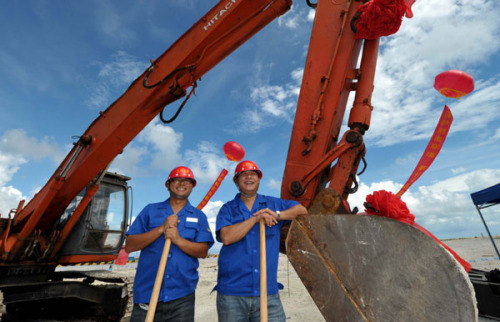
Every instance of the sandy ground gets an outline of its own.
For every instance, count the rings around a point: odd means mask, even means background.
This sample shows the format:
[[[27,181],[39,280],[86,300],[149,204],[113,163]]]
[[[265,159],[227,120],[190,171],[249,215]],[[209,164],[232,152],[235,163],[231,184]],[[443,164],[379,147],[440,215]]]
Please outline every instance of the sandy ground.
[[[443,242],[471,264],[473,268],[481,269],[488,271],[496,268],[500,269],[500,261],[493,245],[491,241],[488,237],[483,237],[481,238],[472,238],[460,239],[444,240]],[[495,240],[496,247],[500,249],[500,237],[496,235]]]
[[[284,289],[280,293],[280,295],[288,321],[325,321],[325,320],[309,295],[286,256],[280,255],[278,274],[278,281],[284,285]],[[216,304],[216,292],[211,292],[216,283],[217,275],[217,258],[212,257],[200,260],[200,269],[199,267],[200,280],[196,292],[196,321],[217,321]],[[464,239],[445,240],[444,242],[462,257],[471,263],[474,268],[489,271],[496,268],[500,268],[500,261],[496,255],[495,251],[489,238],[468,238]],[[116,266],[114,272],[121,272],[130,276],[135,272],[133,267],[122,267]],[[500,237],[496,239],[497,247],[500,247]],[[480,321],[490,321],[490,319],[480,318]],[[124,317],[123,321],[128,321],[128,317]]]

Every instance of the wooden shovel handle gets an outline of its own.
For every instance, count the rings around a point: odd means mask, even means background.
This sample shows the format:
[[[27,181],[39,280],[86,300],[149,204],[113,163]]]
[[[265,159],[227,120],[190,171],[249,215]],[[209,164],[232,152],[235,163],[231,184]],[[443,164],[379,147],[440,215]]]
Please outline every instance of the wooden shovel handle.
[[[169,252],[171,244],[170,238],[167,238],[165,242],[161,258],[156,277],[151,297],[149,304],[147,315],[145,321],[148,322],[152,322],[154,319],[157,304],[159,295],[161,288],[165,270]]]
[[[266,253],[266,243],[265,224],[264,219],[260,219],[260,310],[261,308],[260,317],[261,315],[260,322],[267,322],[268,320],[267,292],[267,276]]]

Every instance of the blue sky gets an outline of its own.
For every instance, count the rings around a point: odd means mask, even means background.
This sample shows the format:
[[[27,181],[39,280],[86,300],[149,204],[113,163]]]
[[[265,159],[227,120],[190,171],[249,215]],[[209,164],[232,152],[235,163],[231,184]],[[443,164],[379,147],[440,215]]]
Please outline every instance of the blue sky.
[[[403,197],[419,224],[441,238],[476,236],[486,233],[469,194],[500,182],[500,66],[500,19],[500,5],[497,1],[475,0],[418,0],[413,7],[414,19],[404,19],[401,30],[395,35],[382,39],[373,97],[374,110],[370,129],[365,136],[368,168],[359,179],[360,191],[350,198],[351,205],[361,208],[366,194],[383,189],[396,193],[408,178],[425,148],[445,103],[450,106],[455,119],[440,155],[429,169]],[[0,176],[0,212],[4,216],[22,199],[29,199],[42,187],[72,146],[72,136],[80,136],[95,118],[126,90],[129,84],[148,67],[150,59],[155,59],[217,2],[209,0],[159,1],[27,1],[4,2],[0,15]],[[231,178],[236,164],[227,160],[222,151],[223,144],[230,140],[239,142],[246,150],[246,158],[257,162],[264,173],[260,193],[279,196],[281,182],[314,12],[302,1],[296,1],[288,13],[273,22],[202,78],[196,91],[176,121],[167,126],[154,119],[127,147],[111,166],[111,170],[130,176],[134,192],[134,217],[147,203],[165,200],[167,193],[163,184],[171,168],[182,164],[192,168],[199,183],[190,199],[195,206],[201,200],[223,167],[231,173],[205,210],[212,224],[222,203],[233,198],[236,190]],[[462,100],[444,98],[433,87],[434,76],[448,69],[464,70],[474,77],[476,90]],[[483,212],[493,234],[500,234],[500,207],[492,207]],[[175,102],[166,108],[166,115],[172,115],[181,102]]]

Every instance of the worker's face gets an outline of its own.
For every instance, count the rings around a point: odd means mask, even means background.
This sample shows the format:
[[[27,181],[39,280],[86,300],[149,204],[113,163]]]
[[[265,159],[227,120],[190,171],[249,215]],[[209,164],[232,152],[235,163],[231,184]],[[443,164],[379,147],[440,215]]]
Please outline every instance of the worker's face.
[[[257,191],[259,187],[260,181],[257,172],[253,171],[249,170],[251,171],[244,171],[239,174],[237,178],[237,184],[239,191],[247,195],[253,195],[258,192]]]
[[[193,188],[193,182],[191,179],[187,178],[174,178],[169,181],[169,185],[168,189],[170,193],[170,196],[174,198],[184,199],[188,198]]]

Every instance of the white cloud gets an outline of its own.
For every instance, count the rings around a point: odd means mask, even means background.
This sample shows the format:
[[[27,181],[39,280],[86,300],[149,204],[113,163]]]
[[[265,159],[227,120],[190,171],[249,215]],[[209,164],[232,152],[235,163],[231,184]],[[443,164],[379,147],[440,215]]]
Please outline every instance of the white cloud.
[[[295,83],[296,84],[300,84],[303,76],[304,68],[297,68],[291,72],[291,76]]]
[[[123,153],[116,158],[111,168],[114,171],[125,173],[137,177],[150,175],[155,170],[169,171],[176,166],[184,165],[188,166],[193,171],[198,182],[208,184],[213,183],[220,173],[223,168],[230,170],[234,168],[234,163],[229,161],[213,143],[209,141],[202,141],[197,144],[196,149],[186,149],[183,154],[181,150],[183,138],[183,134],[175,131],[172,127],[161,124],[158,120],[154,120],[125,148]]]
[[[383,146],[425,138],[430,136],[440,114],[440,106],[436,111],[434,107],[442,98],[433,88],[434,77],[441,72],[450,69],[461,69],[474,74],[475,67],[486,62],[500,49],[500,45],[495,39],[499,38],[500,22],[497,18],[498,4],[493,1],[435,1],[423,0],[415,2],[413,19],[404,19],[400,32],[390,37],[382,38],[373,97],[374,112],[372,118],[372,124],[367,140],[372,144]],[[476,129],[483,127],[488,123],[492,123],[499,118],[498,105],[500,98],[498,82],[492,81],[485,83],[469,96],[451,105],[455,119],[452,131]],[[481,84],[481,79],[476,79],[476,84]],[[477,112],[480,105],[481,113]]]
[[[456,174],[463,173],[467,170],[466,169],[465,167],[460,167],[452,169],[451,170],[452,174]]]
[[[271,178],[268,182],[267,185],[268,188],[279,191],[281,190],[281,181],[276,180]]]
[[[110,171],[127,174],[133,177],[138,176],[145,175],[146,170],[142,167],[140,165],[144,157],[149,154],[149,152],[146,146],[142,146],[135,144],[129,144],[124,150],[124,152],[117,156],[110,167]]]
[[[288,29],[292,29],[303,28],[305,24],[311,21],[311,14],[314,18],[314,10],[304,10],[297,9],[297,7],[292,5],[292,7],[287,13],[283,15],[278,18],[278,26],[287,28]]]
[[[410,212],[414,214],[418,223],[440,238],[446,238],[454,236],[477,236],[484,232],[484,227],[471,200],[470,194],[498,183],[500,176],[500,169],[483,169],[458,175],[428,186],[413,187],[403,195],[402,200],[406,202]],[[363,204],[367,195],[380,190],[384,190],[397,193],[403,184],[388,181],[368,185],[360,183],[358,192],[348,198],[352,208],[357,207],[360,212],[364,211]],[[500,233],[500,220],[490,220],[488,224],[493,233]],[[500,213],[500,207],[491,210]]]
[[[172,127],[164,125],[155,119],[143,130],[139,134],[124,150],[123,153],[117,156],[111,167],[113,171],[119,170],[121,172],[136,176],[146,176],[156,170],[161,170],[170,171],[171,169],[184,163],[180,150],[183,137],[183,133],[177,133]]]
[[[497,128],[494,134],[491,138],[494,142],[495,141],[500,140],[500,128]]]
[[[11,209],[16,209],[18,205],[19,201],[28,199],[24,196],[23,196],[21,192],[17,189],[11,186],[0,186],[0,213],[2,216],[2,218],[6,218],[8,215]]]
[[[197,150],[186,150],[185,155],[185,160],[194,173],[197,180],[203,183],[213,183],[220,173],[223,168],[228,169],[233,163],[220,154],[220,149],[215,147],[215,145],[207,141],[203,141],[198,144]]]
[[[123,31],[123,26],[121,22],[120,16],[112,5],[112,3],[106,2],[98,2],[96,7],[95,14],[100,19],[96,19],[96,21],[99,25],[100,29],[106,34],[118,38],[122,38],[126,37]]]
[[[5,132],[0,138],[0,150],[3,155],[8,155],[16,157],[38,159],[48,158],[57,162],[61,161],[63,156],[62,152],[53,138],[45,137],[41,139],[33,137],[29,137],[25,130],[21,129],[12,129]],[[25,163],[22,160],[21,163]]]
[[[222,201],[218,200],[219,201],[209,201],[205,207],[202,210],[207,216],[210,228],[212,232],[215,241],[215,238],[216,217],[220,209],[224,203]],[[215,253],[217,253],[220,249],[222,245],[222,244],[216,241],[214,245],[210,250],[210,252]]]
[[[21,157],[10,155],[4,155],[3,152],[0,155],[0,186],[5,184],[10,181],[15,173],[19,170],[19,166],[28,161]]]
[[[245,132],[254,132],[272,125],[279,120],[284,120],[293,124],[297,99],[300,91],[300,85],[303,73],[303,68],[297,68],[290,73],[290,81],[282,85],[272,85],[261,79],[256,80],[257,84],[266,84],[252,87],[250,97],[254,105],[251,109],[244,113],[240,122],[245,127],[237,127],[245,130]],[[261,70],[263,66],[258,66],[256,70]]]
[[[0,185],[4,185],[11,180],[14,174],[18,171],[20,166],[32,160],[50,159],[57,163],[64,157],[62,152],[52,138],[45,137],[40,140],[34,137],[29,137],[25,131],[21,129],[13,129],[5,132],[0,138]]]
[[[397,157],[395,161],[395,164],[399,166],[410,164],[417,164],[417,161],[420,160],[421,154],[414,153],[410,153],[404,157]]]
[[[206,215],[211,229],[215,238],[215,226],[217,214],[224,203],[222,201],[218,200],[219,201],[209,201],[205,207],[202,210]]]
[[[311,22],[314,21],[316,11],[314,10],[309,10],[308,13],[307,17],[307,21]]]
[[[287,112],[290,108],[284,103],[285,99],[289,97],[292,93],[291,93],[281,86],[261,86],[263,87],[254,88],[251,95],[252,100],[259,102],[262,113],[263,112],[270,114],[275,117],[279,117],[291,120],[290,116]]]
[[[452,111],[454,118],[454,123],[451,130],[455,132],[462,131],[479,130],[483,130],[487,123],[496,124],[495,120],[498,120],[500,117],[499,113],[500,109],[500,81],[494,80],[490,80],[490,81],[478,84],[476,84],[477,89],[472,93],[452,106]]]
[[[164,125],[154,121],[144,129],[139,135],[138,140],[149,145],[151,157],[151,164],[154,168],[159,169],[168,170],[182,163],[182,158],[179,152],[183,138],[183,134],[175,132],[175,130],[169,126]]]
[[[116,87],[120,87],[125,85],[129,85],[132,81],[136,79],[138,75],[141,75],[145,68],[144,62],[137,61],[135,57],[126,53],[127,52],[119,51],[112,56],[113,61],[102,65],[98,75],[99,78],[108,80],[112,85]]]
[[[115,100],[117,96],[125,90],[147,67],[144,61],[140,60],[133,56],[123,51],[118,51],[111,57],[111,61],[105,63],[99,62],[95,64],[99,67],[98,76],[98,82],[90,86],[90,90],[91,92],[86,102],[91,108],[104,110]]]
[[[6,216],[11,209],[17,207],[18,202],[22,199],[27,199],[21,191],[12,186],[6,186],[7,183],[11,181],[22,165],[27,163],[31,160],[51,159],[55,162],[59,162],[62,158],[62,152],[52,138],[45,137],[41,139],[30,137],[23,129],[13,129],[5,132],[0,138],[0,213]]]
[[[209,219],[215,219],[220,209],[224,203],[224,202],[219,200],[217,201],[209,201],[205,207],[203,208],[203,212],[206,214]]]
[[[366,196],[373,193],[375,191],[384,190],[395,193],[404,185],[390,181],[383,181],[381,182],[377,182],[373,183],[369,186],[360,181],[359,185],[358,190],[355,194],[349,196],[348,200],[350,205],[351,209],[357,207],[359,212],[364,212],[364,207],[363,205],[366,199]]]
[[[93,27],[98,29],[98,32],[109,42],[118,42],[123,46],[124,43],[133,44],[139,36],[136,29],[130,27],[133,20],[133,16],[138,15],[142,17],[142,20],[148,20],[148,15],[146,12],[148,7],[143,4],[139,4],[142,8],[135,8],[132,6],[126,9],[130,12],[134,12],[134,15],[130,15],[123,12],[119,5],[112,2],[99,1],[93,6],[92,23]]]

